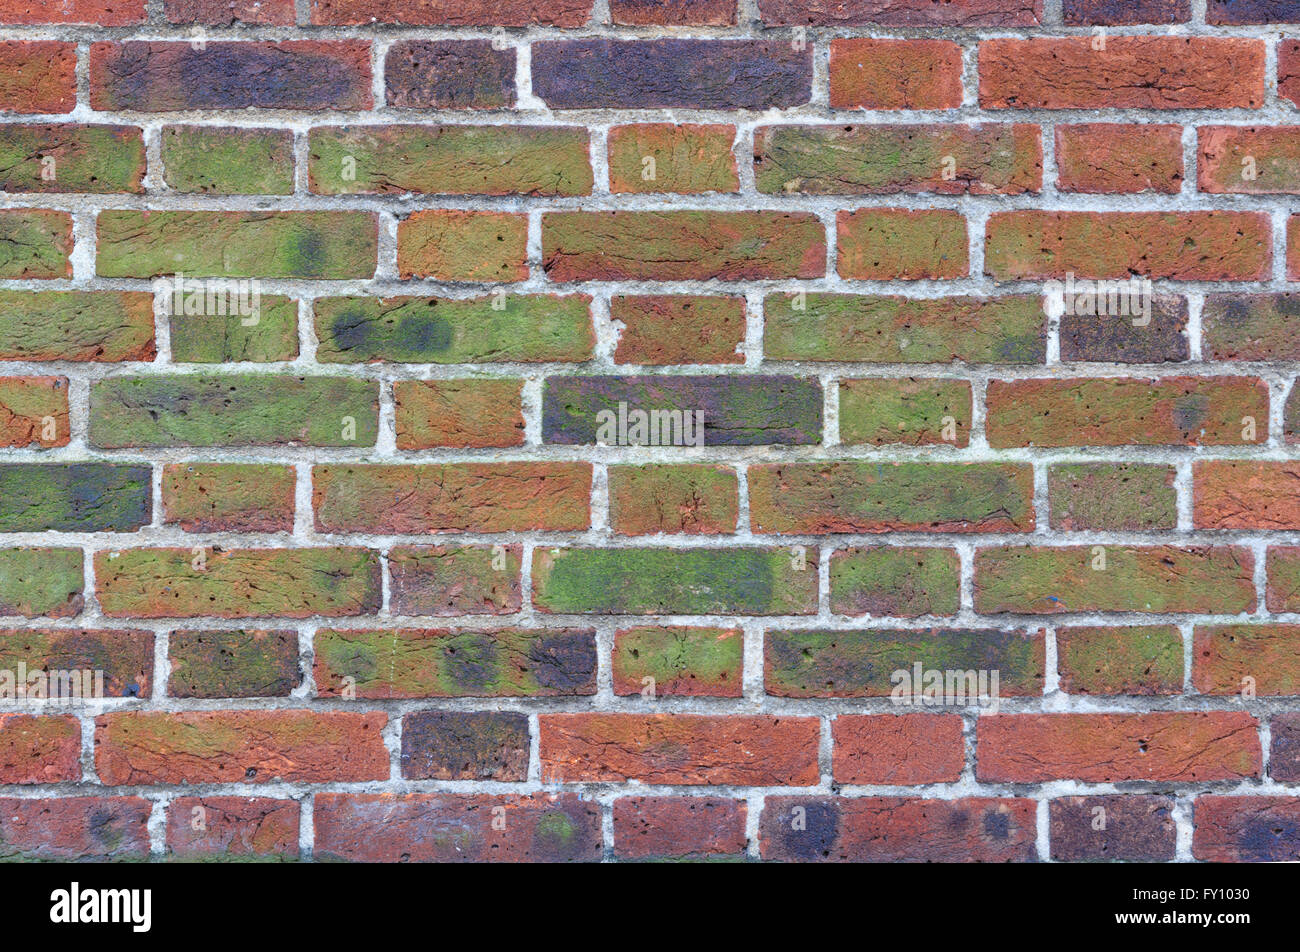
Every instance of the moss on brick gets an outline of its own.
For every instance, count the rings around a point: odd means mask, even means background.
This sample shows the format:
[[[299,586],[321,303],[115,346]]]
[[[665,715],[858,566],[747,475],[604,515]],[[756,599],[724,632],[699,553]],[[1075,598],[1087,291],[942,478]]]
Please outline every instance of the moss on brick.
[[[81,550],[68,548],[22,548],[0,549],[0,615],[70,617],[79,614],[83,605],[83,571]]]
[[[835,614],[915,617],[923,615],[954,615],[960,607],[959,577],[960,567],[956,551],[939,548],[873,546],[866,548],[837,551],[832,555],[830,565],[830,609]]]
[[[161,132],[161,152],[167,185],[180,192],[225,194],[286,195],[293,191],[293,136],[291,130],[281,130],[196,126],[168,126]]]
[[[193,315],[171,313],[169,320],[173,361],[193,363],[263,362],[288,361],[298,356],[298,304],[295,299],[280,295],[259,295],[257,313],[252,315],[234,314],[215,314]]]

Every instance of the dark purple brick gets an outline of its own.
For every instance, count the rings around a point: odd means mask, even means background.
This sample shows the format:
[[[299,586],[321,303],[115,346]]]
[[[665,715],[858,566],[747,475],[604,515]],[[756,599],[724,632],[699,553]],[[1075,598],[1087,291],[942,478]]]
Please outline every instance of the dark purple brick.
[[[1115,795],[1111,796],[1067,797],[1050,801],[1050,841],[1052,859],[1060,861],[1108,860],[1113,861],[1166,861],[1174,859],[1176,832],[1172,816],[1173,799],[1167,796],[1145,795]]]
[[[530,740],[527,714],[515,712],[424,711],[405,715],[402,724],[401,760],[402,776],[409,779],[524,781],[527,777]]]
[[[1300,713],[1281,713],[1271,719],[1270,776],[1275,780],[1286,782],[1300,781]]]
[[[384,62],[388,105],[403,108],[460,109],[484,109],[507,108],[515,103],[515,48],[495,50],[489,40],[404,41],[395,43],[390,49]]]
[[[766,41],[674,39],[623,41],[595,39],[535,43],[532,52],[533,91],[553,108],[673,108],[764,109],[804,104],[810,100],[812,67],[811,44],[798,51],[788,39]]]
[[[855,25],[878,24],[896,26],[1030,26],[1039,24],[1042,14],[1042,0],[758,0],[760,16],[766,26],[795,25]]]
[[[199,50],[188,42],[155,42],[93,43],[90,52],[90,96],[93,109],[105,110],[174,111],[192,109],[232,109],[255,108],[305,110],[314,109],[358,110],[371,108],[370,43],[361,41],[208,42]]]
[[[1184,23],[1190,19],[1190,0],[1064,0],[1063,16],[1065,24],[1073,26],[1088,25],[1124,25]]]
[[[821,437],[822,387],[817,380],[787,376],[642,376],[624,377],[549,377],[545,383],[543,402],[543,439],[548,443],[587,444],[596,442],[600,424],[611,417],[597,417],[605,409],[617,418],[624,403],[630,420],[633,411],[680,411],[683,422],[695,410],[703,415],[703,445],[789,445],[818,443]],[[632,445],[639,442],[629,428],[627,441],[606,440],[607,445]],[[683,445],[670,438],[642,445]],[[698,445],[698,430],[692,430],[697,439],[684,445]],[[658,434],[671,437],[677,430],[665,434],[662,427]]]
[[[1300,0],[1209,0],[1206,15],[1207,24],[1257,24],[1280,23],[1300,23]]]
[[[1126,315],[1062,314],[1060,321],[1060,347],[1062,360],[1125,363],[1156,363],[1188,360],[1189,346],[1184,331],[1187,321],[1187,306],[1184,297],[1162,297],[1152,299],[1149,320],[1144,326],[1134,326],[1133,320],[1146,321],[1148,316],[1140,314],[1135,317]]]
[[[1193,857],[1210,862],[1294,862],[1300,859],[1300,797],[1272,796],[1224,796],[1202,795],[1193,804]]]

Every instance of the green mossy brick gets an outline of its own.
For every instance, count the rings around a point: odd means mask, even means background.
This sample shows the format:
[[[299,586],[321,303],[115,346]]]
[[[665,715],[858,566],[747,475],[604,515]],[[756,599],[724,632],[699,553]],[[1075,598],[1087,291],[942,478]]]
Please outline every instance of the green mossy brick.
[[[1184,676],[1184,650],[1182,638],[1177,628],[1170,625],[1151,626],[1062,628],[1057,631],[1058,664],[1061,690],[1073,694],[1108,695],[1169,695],[1182,693]]]
[[[342,377],[295,377],[251,374],[219,376],[173,375],[110,378],[93,384],[91,394],[90,443],[101,448],[168,446],[304,445],[365,447],[375,445],[378,426],[378,383]],[[348,419],[354,421],[355,437],[345,439]]]
[[[294,360],[299,354],[298,325],[298,305],[295,299],[279,295],[260,295],[256,315],[220,314],[189,315],[173,313],[169,315],[172,355],[174,361],[188,363],[273,362]],[[257,323],[245,326],[244,321],[254,317]]]
[[[150,523],[152,508],[152,470],[150,466],[85,463],[81,464],[0,464],[0,531],[11,532],[61,531],[66,532],[132,532]]]
[[[925,615],[954,615],[960,609],[960,564],[955,550],[939,548],[874,546],[834,552],[830,562],[830,608],[834,614],[915,617]]]
[[[22,548],[0,549],[0,615],[71,617],[80,613],[83,603],[84,574],[81,550],[65,548]]]
[[[294,519],[296,478],[294,467],[279,464],[184,463],[165,465],[161,488],[165,522],[179,525],[188,532],[292,532]]]
[[[593,183],[587,131],[583,128],[506,125],[484,126],[444,125],[424,126],[394,126],[316,127],[309,134],[309,178],[311,191],[321,194],[415,193],[562,196],[590,195]]]
[[[1034,696],[1042,694],[1045,668],[1045,640],[1042,632],[959,629],[926,629],[922,630],[768,631],[765,638],[765,682],[768,695],[787,697],[888,697],[896,685],[890,678],[894,671],[905,670],[910,678],[918,663],[923,670],[988,672],[990,689],[992,672],[998,672],[998,696]]]
[[[1177,528],[1177,496],[1174,486],[1174,467],[1155,464],[1119,464],[1099,463],[1051,466],[1048,478],[1051,513],[1051,527],[1056,530],[1136,531]]]
[[[229,194],[286,195],[293,192],[293,133],[289,130],[208,127],[204,126],[169,126],[161,132],[161,155],[165,171],[164,178],[168,186],[180,192]]]
[[[73,245],[71,216],[67,212],[20,209],[0,210],[0,278],[7,279],[42,278],[68,278],[73,275],[69,258]]]
[[[0,192],[80,193],[142,193],[146,159],[141,129],[133,126],[97,125],[20,125],[8,124],[0,138]]]
[[[842,380],[839,389],[840,442],[846,444],[893,445],[948,445],[965,448],[969,443],[972,409],[971,385],[968,381],[907,378]]]
[[[612,661],[615,695],[640,695],[648,686],[645,679],[652,678],[654,696],[688,696],[741,697],[743,685],[743,633],[737,629],[669,627],[638,627],[616,632]]]
[[[107,211],[99,213],[97,268],[99,276],[147,278],[183,273],[187,278],[217,277],[346,279],[372,277],[377,264],[378,224],[374,213],[347,211],[250,212],[234,211]]]
[[[769,360],[846,361],[889,363],[1043,364],[1046,356],[1046,318],[1041,297],[961,298],[915,299],[893,296],[815,293],[769,295],[765,299],[764,355]]]
[[[44,291],[0,290],[0,359],[44,361],[48,360],[105,361],[151,360],[155,357],[153,295],[147,292],[90,291]]]
[[[297,632],[290,630],[218,630],[214,631],[177,631],[169,639],[168,653],[172,668],[168,683],[169,696],[185,698],[285,697],[301,683]]]
[[[314,678],[321,696],[335,696],[352,687],[359,698],[575,696],[595,694],[596,650],[594,631],[573,629],[497,630],[323,630],[316,634]]]
[[[588,360],[593,354],[595,338],[589,311],[591,299],[585,295],[552,296],[506,295],[465,299],[408,297],[380,298],[342,297],[317,299],[315,303],[316,332],[320,342],[316,358],[323,363],[356,363],[382,360],[403,363],[556,362]],[[492,307],[495,300],[504,305],[499,309]]]
[[[728,125],[662,124],[649,123],[614,127],[608,133],[608,148],[611,189],[614,193],[684,193],[735,192],[740,187],[732,148],[736,128]],[[646,157],[653,160],[653,175],[648,177],[651,167],[645,161]]]
[[[542,611],[553,613],[782,615],[815,613],[817,606],[817,549],[730,547],[702,548],[536,549],[533,562],[534,602]]]

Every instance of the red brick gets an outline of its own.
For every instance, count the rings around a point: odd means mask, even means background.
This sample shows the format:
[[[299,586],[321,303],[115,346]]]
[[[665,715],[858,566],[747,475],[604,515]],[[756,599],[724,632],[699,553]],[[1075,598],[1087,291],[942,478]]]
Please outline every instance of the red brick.
[[[1300,462],[1278,461],[1220,460],[1197,462],[1193,468],[1193,518],[1196,528],[1280,530],[1300,529]]]
[[[76,44],[50,41],[0,41],[0,111],[23,113],[68,113],[74,108],[76,95]]]
[[[1058,169],[1058,188],[1063,191],[1091,193],[1130,193],[1149,192],[1176,194],[1180,191],[1184,177],[1182,139],[1182,127],[1177,125],[1096,124],[1059,124],[1055,131],[1056,162]]]
[[[166,838],[168,852],[178,858],[191,860],[206,859],[220,860],[233,858],[292,859],[299,855],[299,802],[292,800],[222,796],[178,797],[168,807]]]
[[[1042,0],[948,0],[940,4],[929,0],[759,0],[760,15],[766,26],[791,25],[845,26],[875,24],[895,26],[1033,26],[1040,22],[1042,15]]]
[[[379,23],[400,23],[436,26],[486,26],[519,27],[538,25],[577,27],[587,22],[592,8],[592,0],[435,0],[311,0],[311,24],[344,25]]]
[[[910,280],[960,278],[969,273],[968,242],[966,220],[959,212],[941,209],[913,211],[902,209],[873,209],[850,212],[840,211],[837,218],[838,273],[845,278],[865,280]]]
[[[843,784],[905,785],[954,782],[959,779],[965,760],[962,720],[958,715],[841,715],[832,722],[833,738],[833,773],[835,782]]]
[[[963,66],[961,46],[948,40],[899,40],[864,38],[831,40],[829,73],[831,106],[835,108],[893,109],[958,109],[963,103],[962,75]]]
[[[0,0],[0,24],[85,24],[99,26],[121,26],[140,23],[145,21],[145,0],[56,0],[45,2],[34,2],[30,0]]]
[[[0,715],[0,783],[11,784],[53,783],[81,780],[81,728],[77,718],[65,715],[49,716],[11,713]]]
[[[1196,859],[1209,862],[1294,862],[1300,859],[1300,797],[1270,796],[1228,796],[1206,795],[1197,798],[1193,805],[1194,832],[1191,852]]]
[[[615,801],[613,809],[615,856],[622,859],[699,859],[743,854],[747,846],[746,825],[747,805],[743,800],[697,797],[624,797]]]
[[[1245,624],[1241,625],[1199,625],[1194,628],[1192,684],[1202,694],[1224,696],[1300,696],[1300,626],[1284,624]]]
[[[90,796],[37,799],[0,798],[0,852],[9,860],[69,862],[74,861],[145,860],[150,852],[149,820],[153,802],[142,797],[97,797]]]

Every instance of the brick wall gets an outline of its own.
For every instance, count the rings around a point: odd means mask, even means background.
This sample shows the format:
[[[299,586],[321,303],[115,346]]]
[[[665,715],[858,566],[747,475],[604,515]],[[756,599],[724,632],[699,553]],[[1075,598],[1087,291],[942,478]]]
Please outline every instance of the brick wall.
[[[360,859],[1247,860],[1300,858],[1300,390],[1293,390],[1300,309],[1300,2],[1287,0],[492,0],[0,0],[0,854],[45,858],[274,856]],[[39,700],[43,672],[95,672],[103,698]],[[637,422],[648,411],[676,411],[667,445],[649,445]]]

